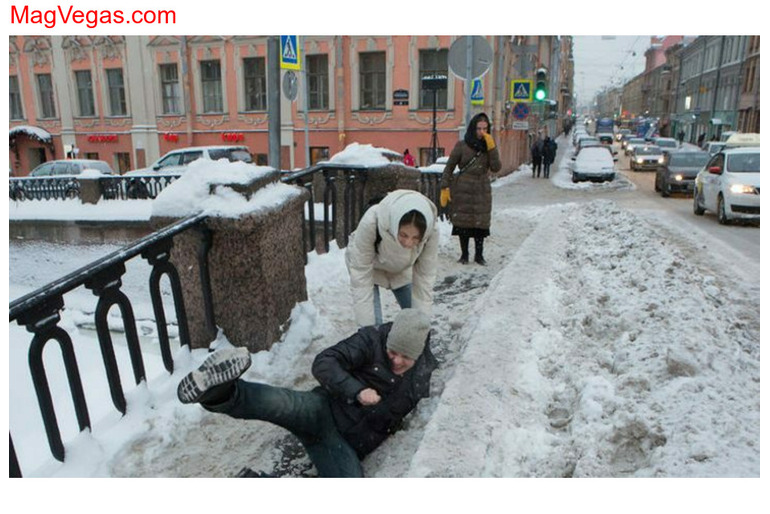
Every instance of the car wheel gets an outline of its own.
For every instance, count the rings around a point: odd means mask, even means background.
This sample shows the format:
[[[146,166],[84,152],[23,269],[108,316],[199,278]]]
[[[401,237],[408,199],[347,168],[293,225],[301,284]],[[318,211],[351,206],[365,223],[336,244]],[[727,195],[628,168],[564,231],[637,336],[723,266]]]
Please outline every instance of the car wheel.
[[[700,194],[696,188],[693,195],[693,211],[695,215],[702,216],[706,210],[701,206],[700,199]]]
[[[654,181],[654,191],[656,192],[660,192],[659,180],[657,174],[656,177]]]
[[[65,191],[65,198],[69,199],[73,199],[78,198],[79,194],[78,190],[74,188],[70,188]]]
[[[670,187],[668,183],[667,182],[663,182],[660,188],[661,196],[665,198],[670,196]]]
[[[720,194],[717,200],[717,212],[718,222],[723,225],[729,224],[729,220],[726,214],[725,202],[722,195]]]

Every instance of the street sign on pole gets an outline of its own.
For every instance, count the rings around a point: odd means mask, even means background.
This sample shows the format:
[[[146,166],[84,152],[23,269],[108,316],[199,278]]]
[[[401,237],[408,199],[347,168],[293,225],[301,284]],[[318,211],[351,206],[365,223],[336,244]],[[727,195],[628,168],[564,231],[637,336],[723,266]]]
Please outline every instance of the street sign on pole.
[[[478,78],[473,80],[472,86],[471,99],[471,105],[484,105],[484,96],[483,83],[481,79]]]
[[[510,96],[510,101],[515,102],[532,102],[533,98],[533,80],[523,80],[515,79],[511,81]]]
[[[523,120],[527,118],[529,114],[529,106],[524,103],[516,103],[513,108],[512,112],[513,116],[516,120]]]
[[[454,41],[450,47],[448,57],[448,63],[451,70],[454,74],[463,79],[481,78],[488,70],[492,63],[494,54],[489,43],[484,37],[478,36],[462,36]],[[468,43],[472,44],[472,51],[470,57],[470,75],[468,75]]]
[[[298,43],[298,36],[294,35],[295,36],[280,36],[280,66],[282,69],[286,69],[299,71],[301,69],[300,50]]]
[[[293,70],[288,70],[284,75],[282,83],[282,90],[286,98],[290,101],[295,101],[297,97],[298,89],[298,81],[297,76]]]

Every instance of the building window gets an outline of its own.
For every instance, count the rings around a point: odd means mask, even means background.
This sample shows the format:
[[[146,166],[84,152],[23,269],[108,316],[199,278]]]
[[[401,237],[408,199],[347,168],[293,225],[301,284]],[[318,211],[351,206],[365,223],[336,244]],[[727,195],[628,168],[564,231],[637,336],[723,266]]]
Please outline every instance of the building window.
[[[51,76],[50,74],[38,74],[36,76],[41,112],[41,118],[56,118],[56,112],[53,87]]]
[[[386,95],[386,79],[385,52],[360,53],[360,109],[385,109]]]
[[[86,152],[85,151],[83,159],[95,160],[99,160],[99,153],[97,152]]]
[[[23,114],[21,96],[17,76],[9,76],[9,97],[10,105],[9,109],[10,113],[10,119],[15,120],[23,119]]]
[[[419,166],[427,166],[433,164],[432,155],[432,148],[419,148]],[[442,147],[437,147],[436,152],[436,159],[444,156],[445,149]]]
[[[265,58],[260,57],[243,59],[244,73],[245,109],[248,111],[267,111]]]
[[[306,59],[308,79],[309,99],[308,108],[314,110],[327,110],[329,107],[329,85],[328,62],[328,55],[324,54],[320,55],[308,55]]]
[[[314,165],[322,161],[327,161],[329,158],[329,147],[310,147],[310,166]]]
[[[117,69],[108,69],[106,70],[109,93],[110,113],[113,116],[125,116],[127,112],[125,90],[123,76],[123,70],[119,68]]]
[[[448,50],[442,49],[440,50],[421,50],[419,55],[420,77],[420,101],[419,108],[424,109],[433,108],[434,91],[422,89],[422,78],[428,75],[442,75],[449,76],[448,69]],[[436,107],[439,109],[447,109],[447,89],[441,89],[436,92]]]
[[[93,95],[93,86],[91,77],[91,73],[88,69],[81,71],[76,71],[75,73],[78,96],[79,116],[95,116],[95,111]]]
[[[203,113],[219,113],[223,112],[223,104],[221,78],[221,65],[219,60],[200,61],[201,71],[201,79],[203,98]]]
[[[181,114],[181,100],[180,87],[178,75],[178,68],[176,63],[164,64],[160,65],[160,71],[163,114]]]
[[[258,153],[257,152],[255,160],[253,156],[253,159],[256,163],[259,166],[267,166],[268,164],[268,155],[263,153]]]
[[[117,152],[114,154],[116,167],[115,168],[119,173],[123,174],[131,169],[130,157],[130,153],[126,152]]]

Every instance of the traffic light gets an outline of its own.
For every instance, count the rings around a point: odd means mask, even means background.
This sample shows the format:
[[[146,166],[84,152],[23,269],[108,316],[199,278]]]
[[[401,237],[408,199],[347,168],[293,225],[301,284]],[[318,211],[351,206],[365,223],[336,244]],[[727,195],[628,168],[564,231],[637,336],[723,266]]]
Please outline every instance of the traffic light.
[[[540,102],[544,101],[548,97],[547,91],[547,87],[546,68],[539,68],[536,73],[536,82],[534,94],[534,99]]]

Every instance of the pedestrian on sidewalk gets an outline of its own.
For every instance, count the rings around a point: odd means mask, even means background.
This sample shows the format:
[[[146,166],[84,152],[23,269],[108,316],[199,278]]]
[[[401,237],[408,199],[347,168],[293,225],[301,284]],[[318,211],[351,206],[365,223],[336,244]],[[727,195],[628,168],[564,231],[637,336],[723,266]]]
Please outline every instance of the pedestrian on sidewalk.
[[[531,147],[532,163],[532,175],[534,179],[535,176],[540,177],[542,160],[543,160],[543,142],[538,134],[536,138]]]
[[[403,162],[406,166],[415,167],[415,161],[412,155],[410,154],[409,149],[405,149],[403,158]]]
[[[182,404],[197,403],[210,412],[225,414],[236,419],[265,421],[286,428],[299,439],[321,477],[363,477],[361,460],[401,427],[402,420],[416,407],[421,398],[429,397],[430,376],[438,364],[429,347],[430,320],[424,313],[416,309],[403,309],[392,322],[376,327],[366,327],[317,355],[312,366],[312,373],[321,385],[309,391],[298,391],[239,379],[251,365],[250,352],[245,348],[232,348],[220,350],[209,356],[198,369],[185,376],[178,386],[177,395]]]
[[[434,282],[436,278],[438,253],[437,208],[427,197],[414,190],[395,190],[386,195],[381,201],[367,209],[350,238],[345,254],[345,260],[349,273],[355,320],[359,327],[383,324],[380,287],[391,289],[401,308],[416,307],[430,316],[432,312]]]
[[[679,133],[678,131],[678,136],[679,146],[681,147],[683,144],[685,133],[683,129],[680,129]]]
[[[548,179],[550,176],[550,169],[551,165],[555,160],[556,153],[557,149],[557,144],[554,139],[550,138],[550,136],[546,136],[545,140],[543,142],[543,168],[544,178]]]
[[[486,113],[479,113],[470,120],[463,140],[458,141],[451,152],[443,172],[441,184],[441,207],[449,206],[449,216],[453,226],[452,235],[459,235],[461,251],[460,263],[467,264],[469,259],[468,247],[470,238],[475,238],[475,262],[481,265],[486,264],[483,254],[484,238],[490,235],[492,200],[489,172],[498,172],[502,167],[498,149],[491,135],[492,126]],[[454,173],[456,165],[461,169],[458,173]]]

